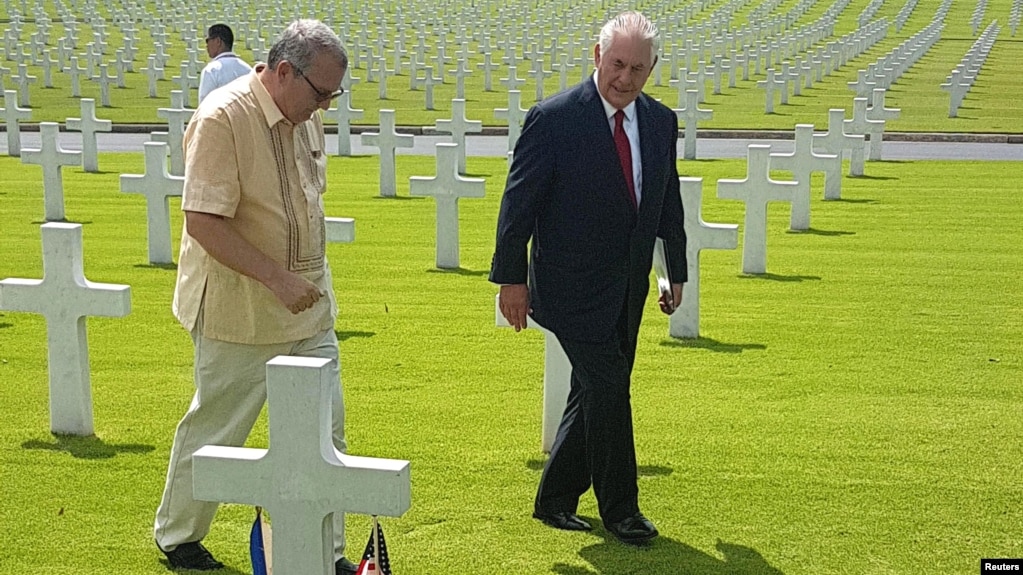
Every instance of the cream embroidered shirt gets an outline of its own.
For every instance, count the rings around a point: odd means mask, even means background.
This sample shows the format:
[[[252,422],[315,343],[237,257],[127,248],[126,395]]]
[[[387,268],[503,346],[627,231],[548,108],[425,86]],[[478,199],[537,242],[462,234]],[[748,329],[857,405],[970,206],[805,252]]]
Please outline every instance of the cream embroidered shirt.
[[[185,175],[182,210],[222,215],[239,234],[267,256],[317,285],[325,295],[311,308],[293,315],[264,285],[217,262],[183,229],[173,307],[175,316],[187,330],[193,329],[201,309],[203,316],[203,336],[213,339],[244,344],[268,344],[302,340],[331,327],[337,312],[329,266],[325,256],[325,234],[322,195],[325,190],[326,157],[322,121],[318,113],[297,126],[286,119],[256,75],[265,64],[259,64],[246,81],[235,82],[211,94],[190,121],[184,137]]]

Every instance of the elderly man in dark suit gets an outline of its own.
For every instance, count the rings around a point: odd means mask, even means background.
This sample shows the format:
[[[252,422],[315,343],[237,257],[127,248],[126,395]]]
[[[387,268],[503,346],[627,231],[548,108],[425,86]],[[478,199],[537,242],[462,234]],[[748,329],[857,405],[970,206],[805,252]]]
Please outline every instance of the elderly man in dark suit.
[[[640,512],[630,398],[630,383],[640,322],[648,291],[655,238],[664,238],[672,287],[660,296],[660,309],[670,314],[681,301],[682,284],[686,281],[685,240],[677,167],[677,119],[671,110],[641,92],[657,58],[657,28],[638,12],[624,12],[605,24],[594,50],[595,74],[580,84],[537,105],[528,112],[515,152],[501,206],[490,280],[500,285],[500,309],[515,329],[525,328],[527,315],[556,335],[572,365],[571,387],[565,411],[535,499],[534,516],[554,528],[585,531],[592,527],[576,514],[579,498],[592,484],[605,529],[626,544],[643,544],[659,534],[653,524]]]

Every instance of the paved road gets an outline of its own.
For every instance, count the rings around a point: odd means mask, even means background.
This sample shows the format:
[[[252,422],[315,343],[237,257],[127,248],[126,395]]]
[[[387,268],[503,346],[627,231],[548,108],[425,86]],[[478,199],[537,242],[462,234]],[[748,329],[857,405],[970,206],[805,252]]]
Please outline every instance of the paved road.
[[[1023,144],[1011,144],[947,142],[898,142],[884,142],[882,160],[926,160],[1023,161]],[[722,159],[746,157],[746,147],[752,143],[771,145],[774,152],[792,152],[792,140],[758,139],[720,139],[702,138],[697,141],[697,158]],[[101,152],[142,152],[144,142],[149,141],[149,134],[127,133],[102,133],[97,136]],[[468,136],[467,141],[469,156],[501,157],[507,154],[507,136]],[[422,135],[415,137],[413,148],[399,149],[396,153],[404,155],[433,155],[435,143],[451,141],[447,136]],[[81,134],[62,132],[59,139],[61,147],[67,150],[81,150]],[[361,145],[359,136],[352,136],[352,152],[356,155],[377,155],[378,149]],[[39,134],[35,132],[22,132],[22,149],[39,148]],[[327,135],[328,153],[335,154],[337,149],[336,135]],[[6,133],[0,139],[0,154],[7,154]],[[680,155],[683,142],[679,139]]]

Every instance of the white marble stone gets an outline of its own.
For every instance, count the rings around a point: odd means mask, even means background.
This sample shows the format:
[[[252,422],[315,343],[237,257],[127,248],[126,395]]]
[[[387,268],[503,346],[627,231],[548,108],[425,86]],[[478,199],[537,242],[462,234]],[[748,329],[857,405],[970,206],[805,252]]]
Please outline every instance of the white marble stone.
[[[458,204],[459,198],[483,198],[485,193],[485,180],[481,178],[467,178],[460,175],[457,170],[458,144],[441,143],[436,145],[437,173],[436,177],[423,177],[415,176],[410,178],[410,196],[434,197],[436,201],[436,267],[443,269],[459,269],[459,237]]]
[[[545,341],[541,443],[541,448],[544,453],[550,453],[566,406],[571,383],[572,366],[556,336],[531,318],[527,316],[527,328],[535,329],[543,333]],[[500,311],[500,294],[495,297],[495,322],[498,327],[512,327]]]
[[[767,241],[766,237],[767,221],[767,204],[772,201],[791,201],[797,182],[771,180],[769,170],[769,157],[771,146],[765,145],[751,144],[748,148],[747,176],[742,180],[730,179],[720,179],[717,183],[717,198],[738,200],[745,202],[745,214],[743,228],[743,243],[742,272],[748,274],[765,274],[766,268]]]
[[[327,243],[353,243],[355,240],[355,221],[353,218],[331,217],[325,217],[325,234]]]
[[[48,223],[41,226],[43,250],[43,280],[9,278],[0,281],[0,310],[42,314],[46,318],[50,403],[50,429],[52,433],[88,436],[94,433],[86,320],[87,316],[123,317],[131,312],[130,286],[90,282],[84,277],[82,228],[80,224]]]
[[[702,218],[702,178],[680,177],[679,181],[684,213],[684,227],[686,235],[686,248],[688,280],[684,286],[681,304],[669,318],[669,336],[680,338],[699,338],[700,291],[700,253],[706,249],[732,250],[738,247],[738,226],[734,224],[706,223]]]
[[[167,143],[148,142],[144,144],[145,171],[144,175],[120,175],[120,188],[122,193],[145,195],[147,208],[147,237],[149,262],[153,264],[173,264],[172,246],[168,202],[168,197],[181,197],[183,192],[184,176],[172,176],[167,170]]]
[[[259,449],[207,445],[195,452],[193,467],[193,496],[198,500],[258,505],[268,510],[273,522],[272,570],[275,575],[329,575],[334,573],[333,548],[333,513],[352,513],[400,517],[411,505],[409,461],[351,456],[339,452],[333,445],[331,429],[332,389],[338,383],[331,377],[330,360],[322,358],[279,356],[267,362],[267,396],[269,431],[269,449]]]

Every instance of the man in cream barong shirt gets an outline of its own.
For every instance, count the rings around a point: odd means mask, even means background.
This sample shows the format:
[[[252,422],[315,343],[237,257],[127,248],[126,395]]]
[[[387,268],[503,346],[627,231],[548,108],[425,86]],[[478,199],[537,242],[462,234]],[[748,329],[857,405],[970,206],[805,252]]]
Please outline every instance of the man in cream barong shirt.
[[[265,362],[280,354],[332,358],[337,385],[334,392],[333,437],[336,448],[346,451],[337,338],[333,329],[337,309],[329,266],[326,260],[323,203],[326,163],[322,120],[316,109],[327,109],[336,96],[349,61],[338,37],[325,25],[312,19],[293,22],[269,51],[267,64],[258,64],[249,76],[210,94],[190,121],[184,140],[186,169],[182,208],[186,212],[172,312],[191,334],[195,351],[195,395],[176,431],[163,496],[156,515],[154,533],[157,545],[166,554],[171,568],[211,570],[223,567],[203,545],[218,505],[192,499],[192,455],[205,444],[243,446],[266,400]],[[336,573],[355,573],[356,566],[344,558],[344,516],[334,513]]]

